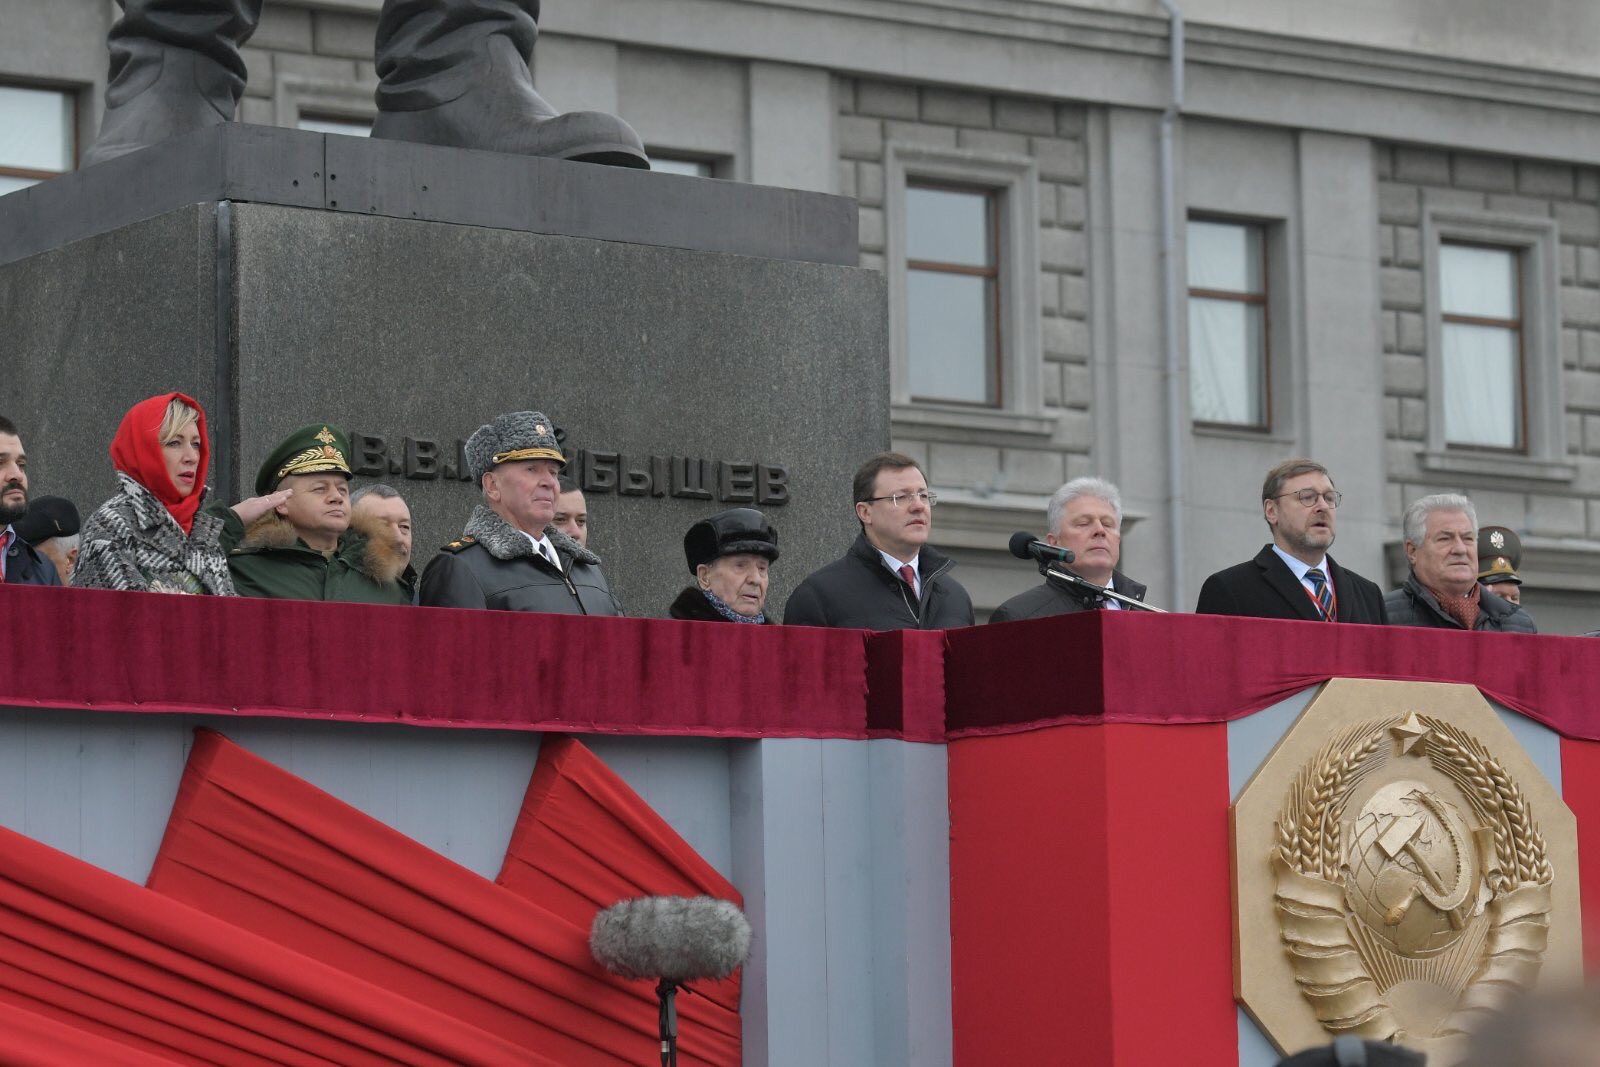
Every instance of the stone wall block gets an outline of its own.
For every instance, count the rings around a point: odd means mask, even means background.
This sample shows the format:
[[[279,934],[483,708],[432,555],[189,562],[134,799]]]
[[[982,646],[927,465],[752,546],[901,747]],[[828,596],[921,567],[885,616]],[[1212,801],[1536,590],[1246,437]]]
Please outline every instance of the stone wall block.
[[[882,123],[877,119],[859,116],[841,116],[836,120],[840,154],[847,159],[859,159],[876,160],[882,158],[884,135]]]
[[[1580,284],[1591,287],[1600,286],[1600,249],[1586,247],[1578,249],[1578,280]]]
[[[1581,417],[1583,450],[1585,454],[1593,455],[1600,454],[1600,415],[1586,414]]]
[[[1564,419],[1566,434],[1566,451],[1572,455],[1581,455],[1581,418],[1579,414],[1568,412]]]
[[[1589,201],[1600,200],[1600,170],[1593,168],[1580,168],[1576,175],[1576,194],[1579,199]]]
[[[1373,157],[1375,173],[1380,180],[1388,180],[1393,178],[1393,161],[1394,151],[1391,145],[1378,143],[1374,143],[1373,150]]]
[[[1536,161],[1521,161],[1517,164],[1518,176],[1518,191],[1532,195],[1570,197],[1575,196],[1575,169],[1569,165]]]
[[[1449,188],[1430,188],[1421,189],[1422,202],[1426,207],[1456,210],[1482,211],[1486,204],[1486,195],[1472,190]]]
[[[1029,134],[1054,135],[1057,131],[1056,106],[1051,101],[1023,99],[1008,97],[998,97],[994,103],[993,121],[997,129]]]
[[[1420,221],[1420,200],[1419,191],[1413,186],[1384,181],[1379,184],[1379,202],[1380,218],[1382,222],[1415,225]]]
[[[1419,398],[1399,398],[1399,436],[1404,439],[1420,441],[1424,439],[1426,434],[1426,406],[1424,401]]]
[[[259,125],[274,125],[276,121],[276,110],[272,100],[251,96],[246,96],[241,99],[238,114],[239,121]]]
[[[244,92],[248,96],[271,98],[274,87],[274,53],[268,50],[246,46],[239,51],[247,68],[248,78]]]
[[[1424,320],[1421,314],[1409,312],[1398,313],[1398,348],[1401,352],[1418,355],[1425,354],[1425,339]]]
[[[1086,220],[1086,194],[1082,186],[1073,184],[1061,184],[1054,187],[1057,191],[1057,220],[1059,225],[1082,226]]]
[[[1401,226],[1395,228],[1395,264],[1402,267],[1418,267],[1422,264],[1421,232],[1418,228]]]
[[[993,485],[1000,470],[1000,449],[996,447],[933,442],[928,445],[928,479],[942,486],[974,487],[980,485]]]
[[[1056,190],[1061,186],[1057,184],[1041,180],[1037,183],[1036,196],[1039,223],[1048,226],[1055,226],[1058,222],[1058,198]]]
[[[1092,449],[1094,442],[1094,433],[1093,420],[1089,411],[1069,409],[1061,412],[1055,433],[1052,439],[1053,443],[1063,449],[1086,452]]]
[[[1600,371],[1600,332],[1588,331],[1583,331],[1580,338],[1581,364],[1585,370]]]
[[[995,130],[962,128],[957,131],[957,146],[964,149],[995,154],[1024,155],[1028,153],[1028,138],[1025,134]]]
[[[1085,277],[1076,275],[1062,275],[1060,310],[1064,316],[1086,317],[1090,309],[1090,295],[1088,282]]]
[[[1536,535],[1581,537],[1587,532],[1587,519],[1585,502],[1578,498],[1540,494],[1530,494],[1528,513],[1529,532]]]
[[[882,205],[885,194],[885,179],[883,165],[872,162],[861,162],[856,165],[856,194],[862,203],[870,205]]]
[[[1071,104],[1062,104],[1056,106],[1056,134],[1066,137],[1075,137],[1085,133],[1087,126],[1087,109],[1081,105]]]
[[[1400,438],[1400,399],[1395,397],[1384,397],[1383,402],[1383,407],[1386,436],[1390,438]]]
[[[1490,192],[1508,193],[1516,191],[1516,169],[1514,160],[1501,157],[1462,153],[1453,155],[1453,183],[1459,187]]]
[[[1426,385],[1426,370],[1425,361],[1419,357],[1408,355],[1385,355],[1384,360],[1384,392],[1389,395],[1421,397],[1425,395]]]
[[[1093,401],[1093,375],[1091,366],[1087,364],[1059,364],[1062,381],[1062,402],[1064,406],[1087,410],[1091,408]]]
[[[1396,180],[1432,185],[1449,185],[1451,180],[1450,156],[1444,151],[1402,145],[1394,147],[1393,176]]]
[[[864,207],[859,208],[859,244],[862,249],[883,250],[885,235],[885,224],[883,209]]]
[[[1508,194],[1490,194],[1487,198],[1487,206],[1490,211],[1501,213],[1541,218],[1547,218],[1550,214],[1550,203],[1546,200]]]
[[[313,48],[313,26],[312,13],[309,9],[275,3],[265,5],[250,43],[257,48],[270,50],[309,53]],[[373,41],[369,31],[365,52],[367,57],[371,58]]]
[[[1567,369],[1563,377],[1566,407],[1572,411],[1583,411],[1600,412],[1600,375]]]
[[[1398,350],[1398,320],[1397,313],[1385,310],[1382,314],[1382,336],[1384,349],[1388,352],[1392,352]]]
[[[1064,461],[1060,452],[1029,449],[1008,449],[1002,451],[1003,484],[1008,492],[1053,493],[1064,481]]]
[[[1030,150],[1037,162],[1040,176],[1048,180],[1078,182],[1083,179],[1085,170],[1083,149],[1080,141],[1057,138],[1036,137],[1031,139]]]
[[[373,58],[376,19],[370,16],[336,12],[312,12],[312,29],[313,49],[317,54],[369,60]],[[265,10],[270,11],[277,5],[268,4]]]
[[[916,120],[919,116],[919,105],[918,90],[914,85],[870,80],[861,80],[856,85],[856,110],[858,114],[895,119]]]
[[[1060,311],[1060,298],[1061,292],[1060,275],[1047,271],[1041,271],[1038,276],[1039,299],[1041,312],[1046,316],[1057,316]]]
[[[1570,287],[1563,287],[1561,294],[1561,305],[1562,319],[1565,324],[1591,328],[1600,327],[1600,291]]]
[[[1558,201],[1552,204],[1552,211],[1560,227],[1560,234],[1563,241],[1574,241],[1591,242],[1600,241],[1600,207],[1591,204],[1562,202]]]
[[[1057,317],[1042,320],[1042,346],[1046,355],[1069,360],[1085,360],[1089,357],[1090,341],[1090,332],[1086,323],[1078,320]]]
[[[1420,310],[1422,302],[1423,289],[1421,272],[1415,270],[1396,268],[1382,268],[1380,272],[1380,292],[1383,305],[1387,307]]]
[[[847,161],[842,161],[837,164],[836,185],[838,194],[849,197],[859,197],[857,175],[857,164]]]
[[[987,94],[943,88],[923,88],[921,96],[921,108],[920,117],[927,122],[976,127],[987,127],[992,125],[992,98]]]
[[[926,473],[929,467],[929,447],[927,442],[896,437],[891,439],[891,450],[899,452],[916,460]]]
[[[863,252],[860,256],[859,261],[859,265],[863,268],[877,271],[881,273],[885,270],[885,258],[882,254],[868,253]]]
[[[1558,253],[1560,277],[1561,283],[1565,285],[1575,285],[1577,281],[1577,250],[1575,246],[1569,245],[1562,245]]]
[[[1060,408],[1064,406],[1063,385],[1063,364],[1047,360],[1041,364],[1041,382],[1043,402],[1048,407]]]
[[[1394,227],[1382,224],[1379,228],[1379,250],[1380,266],[1393,266],[1395,248]]]
[[[337,57],[292,53],[274,53],[274,77],[292,76],[311,80],[347,84],[351,82],[370,81],[372,77],[370,60],[366,65],[370,73],[364,80],[360,61]]]
[[[1575,368],[1579,365],[1581,354],[1580,331],[1568,328],[1561,330],[1560,347],[1563,366],[1569,368]]]
[[[1083,272],[1087,254],[1087,238],[1079,231],[1056,228],[1042,231],[1040,235],[1040,251],[1042,264],[1046,269],[1065,270]]]
[[[950,127],[900,121],[885,121],[884,126],[884,135],[886,140],[898,143],[945,148],[956,148],[956,130]]]

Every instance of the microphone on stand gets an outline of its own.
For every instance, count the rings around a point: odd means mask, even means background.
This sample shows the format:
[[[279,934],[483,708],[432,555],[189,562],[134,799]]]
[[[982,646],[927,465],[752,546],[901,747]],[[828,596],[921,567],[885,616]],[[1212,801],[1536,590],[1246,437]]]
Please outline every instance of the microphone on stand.
[[[1042,564],[1052,563],[1071,564],[1075,558],[1075,554],[1069,549],[1048,544],[1035,538],[1032,534],[1022,531],[1018,531],[1012,535],[1009,541],[1009,548],[1012,555],[1020,559],[1033,559]]]

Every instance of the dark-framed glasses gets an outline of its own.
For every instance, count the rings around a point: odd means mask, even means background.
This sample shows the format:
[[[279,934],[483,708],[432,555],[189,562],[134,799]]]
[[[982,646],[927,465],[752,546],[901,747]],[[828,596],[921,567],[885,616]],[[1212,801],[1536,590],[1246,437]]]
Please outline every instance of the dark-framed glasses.
[[[1305,507],[1310,508],[1315,506],[1320,499],[1330,507],[1336,509],[1342,500],[1342,493],[1336,490],[1331,490],[1320,493],[1314,489],[1306,488],[1294,493],[1280,494],[1276,499],[1281,499],[1285,497],[1292,497]]]
[[[897,508],[908,506],[913,500],[931,508],[938,504],[938,494],[928,490],[921,490],[913,493],[898,493],[890,495],[867,498],[866,502],[889,501],[892,507]]]

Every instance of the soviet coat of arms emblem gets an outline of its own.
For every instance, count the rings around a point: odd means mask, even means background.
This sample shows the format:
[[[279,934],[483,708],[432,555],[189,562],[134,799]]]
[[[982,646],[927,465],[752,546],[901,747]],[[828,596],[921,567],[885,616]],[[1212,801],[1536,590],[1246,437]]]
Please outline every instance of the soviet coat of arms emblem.
[[[1346,1034],[1422,1047],[1442,1064],[1452,1063],[1463,1035],[1521,991],[1549,977],[1572,978],[1579,973],[1575,822],[1569,810],[1484,698],[1469,686],[1337,679],[1328,684],[1290,729],[1234,804],[1236,943],[1236,992],[1249,1013],[1284,1052]]]
[[[1281,933],[1301,990],[1326,1030],[1377,1039],[1436,1039],[1466,1033],[1479,1012],[1490,1011],[1536,978],[1547,944],[1553,872],[1529,804],[1522,791],[1482,744],[1452,724],[1415,713],[1361,725],[1334,740],[1298,777],[1278,823],[1276,907]],[[1388,779],[1353,811],[1346,804],[1354,786],[1381,770]],[[1456,788],[1443,788],[1406,774],[1411,761],[1423,761]]]

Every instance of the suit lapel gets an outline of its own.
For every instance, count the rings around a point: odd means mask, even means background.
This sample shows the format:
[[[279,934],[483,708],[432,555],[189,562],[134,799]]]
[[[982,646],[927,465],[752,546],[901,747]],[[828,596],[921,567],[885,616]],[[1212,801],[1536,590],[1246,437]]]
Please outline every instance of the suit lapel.
[[[1295,577],[1288,567],[1277,555],[1269,544],[1256,556],[1256,563],[1262,570],[1265,580],[1285,600],[1297,617],[1312,621],[1322,621],[1321,615],[1306,589]]]

